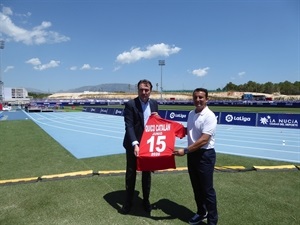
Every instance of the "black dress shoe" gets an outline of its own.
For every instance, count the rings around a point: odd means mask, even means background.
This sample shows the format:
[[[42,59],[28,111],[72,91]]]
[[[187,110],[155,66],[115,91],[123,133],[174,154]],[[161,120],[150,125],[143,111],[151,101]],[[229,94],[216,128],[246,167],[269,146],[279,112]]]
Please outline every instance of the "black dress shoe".
[[[149,201],[150,200],[144,200],[143,203],[144,210],[148,213],[150,213],[152,209],[152,207]]]
[[[128,214],[129,213],[131,209],[131,205],[127,204],[124,204],[120,210],[120,213],[123,214]]]

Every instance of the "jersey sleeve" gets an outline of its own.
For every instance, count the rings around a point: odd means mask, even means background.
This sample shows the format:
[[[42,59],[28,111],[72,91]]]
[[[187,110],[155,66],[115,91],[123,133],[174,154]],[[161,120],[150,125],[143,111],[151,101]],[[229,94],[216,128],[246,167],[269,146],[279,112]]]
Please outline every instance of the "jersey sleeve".
[[[159,117],[154,118],[158,121],[161,121],[162,123],[166,123],[166,122],[170,124],[171,124],[173,132],[174,132],[175,136],[181,139],[181,138],[185,137],[186,133],[186,129],[181,123],[174,121],[161,118]]]
[[[174,129],[175,135],[177,137],[181,139],[181,138],[185,137],[186,134],[186,130],[184,126],[180,123],[172,121]]]

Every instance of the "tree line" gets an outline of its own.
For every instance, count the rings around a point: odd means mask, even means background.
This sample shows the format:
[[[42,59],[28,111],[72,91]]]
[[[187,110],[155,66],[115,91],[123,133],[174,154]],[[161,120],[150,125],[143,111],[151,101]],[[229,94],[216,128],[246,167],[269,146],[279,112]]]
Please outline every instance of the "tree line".
[[[300,95],[300,82],[298,81],[294,82],[294,83],[287,81],[282,82],[278,83],[267,82],[263,84],[257,83],[253,81],[248,81],[247,83],[243,84],[237,85],[231,82],[227,83],[226,86],[222,89],[218,88],[217,91],[229,91],[250,92],[264,93],[268,94],[279,93],[285,95]]]

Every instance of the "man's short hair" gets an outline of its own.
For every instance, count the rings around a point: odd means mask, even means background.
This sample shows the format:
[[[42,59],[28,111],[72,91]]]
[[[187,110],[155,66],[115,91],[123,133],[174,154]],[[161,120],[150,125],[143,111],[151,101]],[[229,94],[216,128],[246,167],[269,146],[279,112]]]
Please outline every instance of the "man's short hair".
[[[152,90],[152,86],[153,87],[151,82],[150,81],[146,79],[143,79],[139,81],[137,85],[138,89],[140,87],[138,86],[142,83],[151,85],[150,86],[150,90]]]
[[[195,92],[204,92],[205,93],[205,97],[208,98],[208,90],[204,88],[196,88],[193,92],[193,96]]]

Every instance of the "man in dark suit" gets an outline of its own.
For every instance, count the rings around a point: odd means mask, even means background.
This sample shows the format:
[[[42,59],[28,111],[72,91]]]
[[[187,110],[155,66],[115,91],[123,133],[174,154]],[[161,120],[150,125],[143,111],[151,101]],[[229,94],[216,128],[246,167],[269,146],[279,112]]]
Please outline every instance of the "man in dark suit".
[[[136,180],[137,158],[139,151],[139,144],[143,133],[144,127],[148,119],[151,114],[158,114],[158,105],[157,101],[149,98],[152,90],[152,85],[150,81],[145,79],[139,81],[137,86],[138,88],[138,97],[135,98],[125,103],[124,115],[125,127],[125,134],[124,138],[123,145],[126,150],[126,174],[125,178],[126,190],[126,195],[125,202],[121,209],[121,213],[126,214],[130,212],[133,202],[134,193]],[[142,176],[143,207],[146,212],[150,213],[151,209],[151,205],[149,199],[151,184],[151,171],[143,171]]]

